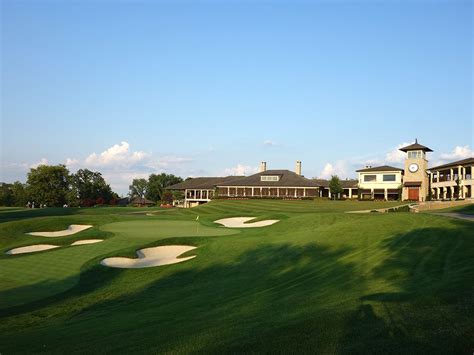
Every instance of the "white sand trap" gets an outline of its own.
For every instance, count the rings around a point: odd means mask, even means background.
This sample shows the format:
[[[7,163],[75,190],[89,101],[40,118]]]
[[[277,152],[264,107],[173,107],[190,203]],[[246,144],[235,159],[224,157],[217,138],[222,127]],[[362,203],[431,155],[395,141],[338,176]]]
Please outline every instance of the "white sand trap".
[[[161,246],[142,249],[137,251],[138,258],[136,259],[121,257],[113,257],[104,259],[101,261],[101,265],[118,268],[143,268],[179,263],[194,258],[196,255],[182,258],[176,258],[180,255],[190,250],[197,249],[193,246],[175,245],[173,246]]]
[[[71,246],[82,245],[98,243],[103,241],[103,239],[88,239],[86,240],[82,240],[76,241],[71,244]]]
[[[22,247],[15,248],[10,250],[6,252],[6,254],[13,255],[17,254],[30,253],[42,251],[57,248],[61,246],[46,244],[39,244],[37,245],[33,245]]]
[[[233,218],[227,218],[214,221],[214,223],[222,224],[224,226],[228,228],[248,228],[263,227],[272,225],[280,221],[278,220],[267,220],[250,223],[244,223],[250,221],[256,218],[257,217],[235,217]]]
[[[72,235],[93,227],[92,225],[77,225],[73,224],[75,225],[70,225],[66,230],[49,232],[33,232],[27,233],[27,234],[35,236],[50,237],[59,237]]]

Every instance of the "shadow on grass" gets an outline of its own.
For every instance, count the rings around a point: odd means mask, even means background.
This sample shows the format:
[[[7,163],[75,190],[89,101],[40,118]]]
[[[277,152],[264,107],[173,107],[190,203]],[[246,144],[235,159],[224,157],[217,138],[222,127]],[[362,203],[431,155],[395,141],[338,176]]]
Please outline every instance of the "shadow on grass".
[[[82,275],[80,285],[47,301],[17,308],[17,314],[39,309],[47,313],[49,307],[68,310],[68,304],[74,304],[76,298],[93,290],[95,299],[84,306],[64,315],[67,321],[57,321],[25,335],[10,334],[4,350],[27,351],[41,350],[34,340],[40,338],[46,343],[53,344],[56,352],[91,351],[87,344],[92,344],[102,352],[159,352],[254,353],[269,352],[316,353],[462,353],[472,351],[472,305],[473,265],[473,235],[468,223],[457,222],[458,228],[426,228],[391,237],[381,243],[389,257],[368,276],[361,276],[357,263],[347,261],[351,253],[359,251],[348,248],[336,249],[317,244],[295,246],[290,244],[261,246],[244,252],[230,262],[201,267],[193,260],[181,264],[155,268],[121,271],[97,267]],[[378,279],[393,284],[398,292],[366,293],[365,284],[376,283]],[[101,301],[101,291],[108,299]],[[113,282],[119,274],[120,280]]]
[[[39,217],[60,216],[72,215],[77,214],[79,208],[45,208],[43,209],[37,208],[35,209],[26,209],[4,210],[0,210],[0,223],[22,219]]]
[[[0,303],[0,318],[13,316],[46,308],[52,305],[56,305],[75,298],[89,293],[100,288],[105,287],[113,282],[115,278],[119,276],[122,271],[121,269],[106,269],[98,265],[83,272],[80,277],[76,276],[53,282],[43,282],[0,292],[0,298],[4,301]],[[51,294],[51,289],[66,290],[31,302],[29,302],[6,308],[1,304],[16,297],[21,299],[20,295],[24,294],[35,293],[39,295],[44,294]]]
[[[408,352],[437,353],[472,353],[474,349],[474,297],[474,236],[472,225],[467,222],[456,222],[457,228],[420,228],[404,234],[395,235],[383,242],[383,247],[390,255],[374,272],[375,277],[390,282],[400,291],[368,294],[361,297],[362,304],[348,323],[348,338],[360,338],[362,342],[348,344],[344,351],[354,353],[403,353]],[[353,346],[358,344],[366,344],[362,347]]]

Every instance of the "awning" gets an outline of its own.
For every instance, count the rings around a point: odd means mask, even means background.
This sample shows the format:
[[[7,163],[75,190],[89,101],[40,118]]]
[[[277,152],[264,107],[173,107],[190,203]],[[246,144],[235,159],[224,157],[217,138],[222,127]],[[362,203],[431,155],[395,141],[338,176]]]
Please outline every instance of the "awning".
[[[422,182],[420,181],[412,181],[408,182],[405,182],[404,185],[406,187],[417,187],[421,186]]]

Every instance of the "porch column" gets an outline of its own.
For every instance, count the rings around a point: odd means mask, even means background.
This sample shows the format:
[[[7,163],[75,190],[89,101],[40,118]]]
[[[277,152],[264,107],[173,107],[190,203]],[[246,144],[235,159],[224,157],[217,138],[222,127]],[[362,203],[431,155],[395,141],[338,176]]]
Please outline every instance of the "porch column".
[[[437,175],[437,182],[440,182],[440,173],[439,169],[436,173]]]
[[[353,198],[352,197],[352,188],[349,188],[349,199]]]
[[[385,187],[384,192],[384,199],[387,200],[388,200],[388,191]]]
[[[277,197],[279,197],[280,188],[277,188]]]
[[[306,188],[304,188],[303,191],[303,197],[306,197]]]
[[[442,190],[443,188],[443,199],[447,199],[447,187],[443,187]]]
[[[295,194],[294,196],[296,199],[297,195],[297,188],[295,188]]]
[[[331,197],[331,192],[328,188],[328,196],[330,200],[332,196]]]
[[[253,190],[251,190],[252,192],[252,197],[254,197],[254,187],[250,188]]]
[[[450,181],[454,181],[454,169],[451,168],[450,171]]]
[[[374,199],[374,190],[372,187],[371,192],[371,199]]]
[[[229,198],[230,194],[230,187],[228,187],[227,190],[227,195]]]

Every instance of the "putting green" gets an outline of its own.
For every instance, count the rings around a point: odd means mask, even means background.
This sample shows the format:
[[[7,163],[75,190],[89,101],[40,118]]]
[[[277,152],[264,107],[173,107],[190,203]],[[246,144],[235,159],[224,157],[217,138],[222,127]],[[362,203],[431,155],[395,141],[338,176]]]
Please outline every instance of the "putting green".
[[[3,257],[0,261],[0,292],[2,292],[2,300],[0,308],[5,308],[44,298],[65,291],[77,283],[81,268],[90,260],[107,256],[134,255],[135,250],[160,240],[178,237],[209,237],[231,235],[240,232],[221,228],[209,227],[201,225],[195,221],[147,220],[135,220],[106,224],[100,227],[101,230],[113,233],[113,236],[100,243],[79,246],[64,246],[55,250],[14,256]]]

